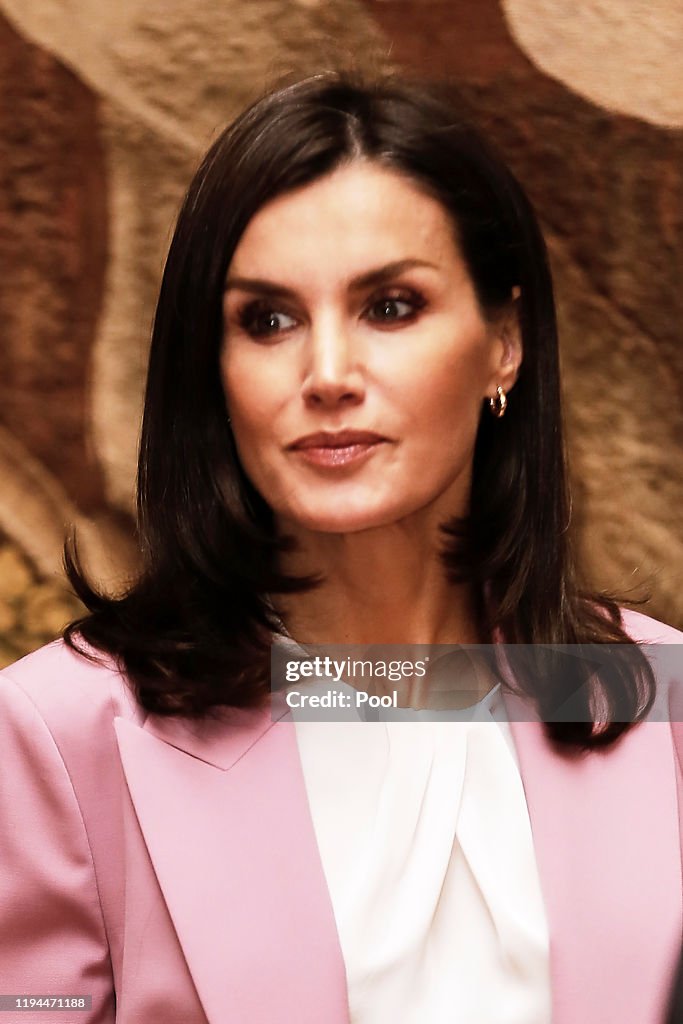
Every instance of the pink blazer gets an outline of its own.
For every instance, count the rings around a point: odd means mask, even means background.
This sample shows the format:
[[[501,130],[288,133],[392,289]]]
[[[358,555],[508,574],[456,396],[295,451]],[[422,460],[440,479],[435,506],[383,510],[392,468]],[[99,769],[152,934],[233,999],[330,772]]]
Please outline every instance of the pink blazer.
[[[293,723],[285,718],[273,724],[270,712],[242,712],[228,720],[198,723],[149,716],[135,704],[118,672],[86,663],[56,641],[6,670],[0,690],[0,994],[92,994],[92,1011],[0,1014],[1,1024],[53,1024],[349,1024],[345,972],[332,910],[309,811]],[[553,753],[538,722],[512,723],[527,797],[550,929],[554,1024],[661,1024],[682,931],[680,798],[683,739],[680,728],[652,721],[635,728],[613,749],[568,760]],[[683,635],[639,614],[626,613],[630,631],[635,638],[683,644]]]

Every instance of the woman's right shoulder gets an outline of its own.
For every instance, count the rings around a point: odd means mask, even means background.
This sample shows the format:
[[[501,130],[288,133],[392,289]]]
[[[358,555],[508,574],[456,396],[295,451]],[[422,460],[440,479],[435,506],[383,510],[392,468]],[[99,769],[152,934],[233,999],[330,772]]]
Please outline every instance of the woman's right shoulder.
[[[147,715],[139,706],[124,676],[110,656],[92,651],[93,660],[76,652],[60,638],[27,655],[0,672],[0,705],[4,719],[15,713],[22,717],[29,713],[39,715],[56,740],[59,736],[68,742],[72,738],[76,741],[86,735],[94,737],[104,729],[111,730],[114,717],[123,717],[140,724]]]

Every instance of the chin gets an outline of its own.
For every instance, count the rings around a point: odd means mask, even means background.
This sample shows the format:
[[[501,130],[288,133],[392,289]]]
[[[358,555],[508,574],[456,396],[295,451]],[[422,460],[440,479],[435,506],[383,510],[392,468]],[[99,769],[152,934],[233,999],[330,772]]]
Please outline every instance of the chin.
[[[281,516],[283,523],[290,529],[321,533],[340,534],[351,534],[392,525],[401,519],[406,514],[398,509],[349,509],[340,502],[338,508],[332,509],[289,510]]]

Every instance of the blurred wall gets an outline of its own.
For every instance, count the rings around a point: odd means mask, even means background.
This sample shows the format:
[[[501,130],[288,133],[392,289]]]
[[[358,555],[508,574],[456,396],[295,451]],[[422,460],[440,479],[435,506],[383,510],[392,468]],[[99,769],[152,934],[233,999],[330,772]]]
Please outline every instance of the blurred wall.
[[[310,72],[341,61],[372,69],[392,65],[456,80],[470,109],[503,151],[529,191],[544,223],[556,273],[577,521],[596,584],[636,595],[651,591],[650,612],[683,628],[683,290],[680,283],[683,262],[683,11],[678,0],[586,0],[573,6],[557,0],[246,0],[125,0],[111,5],[88,0],[0,0],[0,163],[4,180],[0,202],[0,314],[0,665],[52,637],[78,607],[58,579],[64,528],[75,523],[92,570],[110,583],[120,582],[136,565],[131,536],[135,456],[147,344],[156,293],[175,212],[197,160],[220,128],[269,81],[285,70]]]

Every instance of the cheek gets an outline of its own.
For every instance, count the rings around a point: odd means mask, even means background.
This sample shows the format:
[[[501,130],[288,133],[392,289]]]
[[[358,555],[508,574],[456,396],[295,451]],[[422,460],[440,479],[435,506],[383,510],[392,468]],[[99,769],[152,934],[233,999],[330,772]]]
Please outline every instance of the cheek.
[[[482,346],[475,346],[471,351],[454,353],[451,358],[442,358],[435,361],[423,360],[420,368],[405,380],[402,389],[406,399],[413,411],[415,422],[434,430],[436,438],[446,432],[450,434],[463,432],[469,434],[476,430],[484,399],[487,380],[487,364]],[[420,367],[419,360],[414,366]]]
[[[277,490],[279,460],[277,451],[282,408],[286,405],[289,393],[285,374],[276,360],[264,350],[246,352],[236,345],[236,350],[223,356],[221,363],[222,382],[235,445],[242,468],[252,484],[268,503]]]
[[[273,360],[269,366],[266,358],[246,355],[238,350],[223,357],[221,364],[222,381],[228,412],[232,421],[233,433],[252,432],[260,432],[273,422],[273,418],[282,403],[283,386],[282,377],[273,372]]]
[[[427,469],[430,465],[434,471],[440,473],[462,468],[463,460],[467,461],[472,454],[481,418],[482,403],[475,395],[462,393],[451,388],[433,393],[430,404],[422,403],[416,409],[413,425],[415,443],[412,447],[415,459]]]

